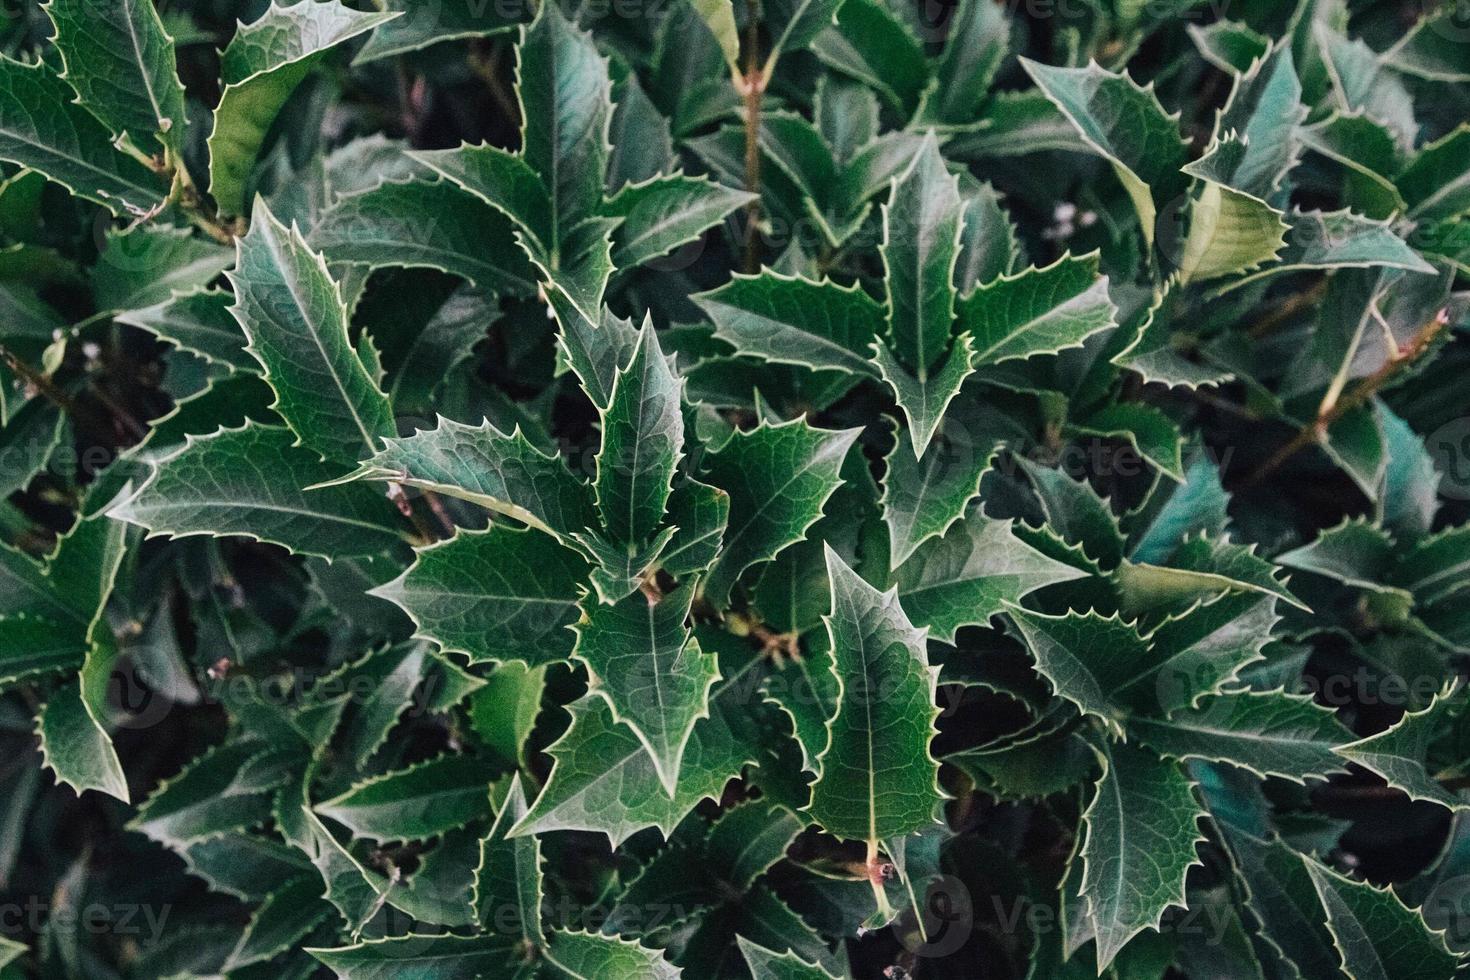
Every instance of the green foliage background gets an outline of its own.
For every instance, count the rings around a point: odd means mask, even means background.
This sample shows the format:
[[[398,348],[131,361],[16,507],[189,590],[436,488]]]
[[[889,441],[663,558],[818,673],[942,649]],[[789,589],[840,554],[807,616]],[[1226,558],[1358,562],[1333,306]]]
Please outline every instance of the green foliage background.
[[[998,977],[1451,978],[1470,947],[1470,714],[1459,684],[1470,648],[1470,345],[1470,5],[1409,0],[1093,0],[917,4],[904,0],[503,1],[10,0],[0,31],[0,977],[673,978]]]

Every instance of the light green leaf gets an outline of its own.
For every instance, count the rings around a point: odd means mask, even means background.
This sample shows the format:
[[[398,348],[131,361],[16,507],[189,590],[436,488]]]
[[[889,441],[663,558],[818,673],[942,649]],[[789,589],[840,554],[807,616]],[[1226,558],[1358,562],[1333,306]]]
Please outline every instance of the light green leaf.
[[[1244,143],[1233,141],[1213,146],[1209,156],[1195,162],[1199,165],[1187,171],[1202,178],[1199,190],[1189,206],[1189,230],[1175,257],[1180,285],[1253,271],[1274,260],[1284,246],[1288,227],[1281,213],[1258,198],[1234,189],[1225,182],[1213,179],[1211,175],[1226,176],[1233,165],[1223,158],[1243,159]]]
[[[1241,545],[1225,539],[1212,539],[1202,535],[1188,540],[1175,550],[1167,566],[1125,561],[1115,572],[1124,608],[1139,612],[1184,605],[1223,592],[1246,592],[1272,596],[1301,609],[1307,608],[1277,576],[1278,570],[1273,564],[1255,553],[1254,546]]]
[[[732,0],[689,0],[690,6],[709,29],[734,77],[741,77],[741,70],[739,64],[739,36],[735,20]]]
[[[939,712],[935,703],[938,668],[928,665],[924,631],[915,629],[899,606],[896,590],[881,593],[865,582],[829,547],[825,553],[832,594],[832,611],[825,620],[833,651],[833,670],[839,682],[836,710],[828,722],[828,743],[816,761],[821,770],[806,810],[829,834],[851,840],[877,842],[906,836],[933,824],[937,805],[945,798],[938,782],[938,764],[929,750]]]
[[[210,192],[221,211],[227,214],[243,214],[247,203],[246,191],[256,160],[277,114],[298,86],[331,49],[398,16],[392,12],[359,12],[335,0],[278,6],[274,2],[258,20],[240,27],[220,57],[223,91],[214,115],[214,127],[208,139],[210,158]]]
[[[348,312],[338,285],[332,278],[321,255],[313,253],[297,230],[284,227],[262,203],[249,234],[239,241],[236,268],[228,274],[237,299],[231,311],[249,339],[248,351],[260,362],[277,397],[274,406],[303,446],[327,458],[349,465],[380,450],[380,440],[395,433],[388,401],[351,346],[348,334]]]
[[[659,950],[651,949],[630,940],[593,933],[556,930],[550,933],[544,954],[548,964],[556,974],[569,980],[678,980],[682,972],[666,960]]]

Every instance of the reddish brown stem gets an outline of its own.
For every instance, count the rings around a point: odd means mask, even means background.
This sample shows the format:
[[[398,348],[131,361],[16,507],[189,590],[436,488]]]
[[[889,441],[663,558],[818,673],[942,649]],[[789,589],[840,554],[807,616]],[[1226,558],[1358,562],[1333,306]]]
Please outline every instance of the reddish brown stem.
[[[1277,450],[1271,457],[1237,487],[1237,491],[1243,491],[1256,485],[1307,446],[1325,440],[1330,427],[1351,411],[1364,405],[1395,376],[1424,353],[1449,323],[1448,310],[1440,310],[1373,373],[1363,378],[1354,388],[1319,414],[1317,418],[1303,426],[1290,441]]]

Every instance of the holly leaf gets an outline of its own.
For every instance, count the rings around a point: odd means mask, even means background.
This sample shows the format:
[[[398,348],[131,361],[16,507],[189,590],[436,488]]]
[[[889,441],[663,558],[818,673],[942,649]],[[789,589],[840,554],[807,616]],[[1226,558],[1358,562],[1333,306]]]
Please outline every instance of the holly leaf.
[[[938,539],[921,547],[896,570],[895,579],[901,604],[917,626],[928,628],[932,638],[953,643],[961,626],[986,626],[990,619],[1035,590],[1054,584],[1082,578],[1086,573],[1048,557],[1012,535],[1012,522],[989,519],[977,508]]]
[[[1205,812],[1196,801],[1191,781],[1174,765],[1128,743],[1105,742],[1098,752],[1104,766],[1092,801],[1082,816],[1087,836],[1081,852],[1084,867],[1081,890],[1095,932],[1098,968],[1104,971],[1133,936],[1147,929],[1157,929],[1167,907],[1186,905],[1184,882],[1189,868],[1197,862],[1196,844],[1204,839],[1196,823]]]
[[[470,426],[441,417],[437,426],[400,439],[384,439],[384,448],[353,472],[325,485],[344,484],[361,480],[387,481],[466,500],[564,539],[575,532],[597,524],[592,490],[572,474],[561,459],[541,452],[518,428],[508,436],[486,420],[480,426]]]
[[[509,833],[512,838],[555,830],[580,830],[604,833],[614,848],[642,828],[657,827],[666,839],[680,820],[702,800],[716,797],[743,766],[752,762],[751,749],[732,732],[726,713],[735,707],[722,704],[721,693],[736,690],[729,685],[711,699],[711,716],[696,722],[685,749],[676,790],[671,798],[660,779],[649,751],[630,728],[617,722],[605,697],[586,697],[568,707],[572,721],[564,735],[547,750],[556,762],[542,792]]]
[[[734,212],[756,199],[754,194],[725,187],[708,179],[676,174],[654,176],[641,183],[625,184],[606,204],[603,213],[622,220],[614,236],[612,262],[619,270],[643,265],[699,240],[706,231],[718,225]]]
[[[659,952],[629,940],[593,933],[556,930],[549,934],[545,956],[551,966],[569,978],[634,977],[650,980],[678,980],[682,973]]]
[[[316,812],[347,827],[355,837],[365,837],[382,843],[426,839],[489,815],[488,768],[484,761],[468,755],[447,754],[417,765],[376,776],[315,807]]]
[[[1098,253],[1077,257],[1065,255],[1047,268],[1032,268],[982,285],[960,301],[958,312],[960,327],[972,337],[972,363],[978,367],[1079,347],[1087,338],[1116,325],[1116,308],[1109,298],[1107,277],[1098,275]]]
[[[741,952],[755,980],[836,980],[836,976],[820,965],[803,960],[794,952],[776,953],[739,935],[737,941]]]
[[[300,554],[331,558],[375,553],[400,541],[394,509],[381,495],[365,487],[331,486],[320,489],[302,489],[333,480],[341,469],[319,461],[317,454],[297,445],[288,429],[249,422],[237,429],[224,429],[205,437],[187,436],[184,445],[155,462],[148,480],[132,495],[110,508],[109,515],[147,528],[152,536],[243,536],[279,545]]]
[[[1099,718],[1109,730],[1121,735],[1128,713],[1126,701],[1116,696],[1127,680],[1149,662],[1148,644],[1133,625],[1116,616],[1104,617],[1092,609],[1083,615],[1072,611],[1058,617],[1024,610],[1013,603],[1004,603],[1020,637],[1032,655],[1036,670],[1050,682],[1056,695],[1075,704],[1085,713]]]
[[[481,841],[471,902],[477,922],[483,927],[501,931],[519,931],[523,941],[535,945],[543,943],[542,908],[544,897],[540,841],[534,837],[508,839],[507,833],[528,811],[519,773],[513,775],[503,803],[489,832]]]
[[[890,199],[883,209],[884,239],[880,251],[884,263],[889,347],[898,361],[923,384],[931,368],[949,347],[955,311],[954,272],[959,254],[962,212],[957,179],[949,174],[932,133],[923,142],[909,170],[893,180]]]
[[[1325,910],[1327,928],[1331,934],[1343,969],[1351,976],[1434,978],[1450,976],[1456,968],[1457,959],[1445,946],[1441,935],[1431,932],[1418,912],[1406,907],[1391,891],[1346,878],[1305,855],[1300,855]]]
[[[264,368],[265,378],[276,394],[275,408],[305,448],[346,465],[378,452],[381,440],[395,433],[389,402],[349,342],[347,306],[321,255],[312,252],[299,232],[282,225],[262,203],[249,234],[239,240],[237,266],[228,275],[236,296],[231,311],[250,341],[247,350]]]
[[[498,523],[481,532],[462,528],[454,537],[417,551],[417,561],[401,575],[368,593],[397,604],[415,623],[417,636],[437,643],[444,651],[463,654],[473,663],[518,661],[533,668],[569,658],[572,647],[571,625],[577,617],[578,590],[587,577],[587,565],[578,555],[546,535],[528,529],[516,530]]]
[[[896,427],[894,447],[885,459],[886,468],[883,479],[882,514],[889,531],[890,567],[900,568],[926,540],[942,535],[962,518],[970,502],[979,495],[981,481],[999,447],[999,442],[952,419],[940,441],[931,443],[920,458],[913,448],[913,432],[910,428]]]
[[[829,280],[815,281],[796,276],[787,276],[768,269],[755,276],[736,275],[723,287],[691,297],[714,323],[714,336],[733,345],[738,353],[771,362],[819,370],[840,371],[869,378],[877,373],[867,354],[883,325],[883,308],[858,286],[844,287]]]
[[[461,277],[485,289],[523,295],[535,293],[535,274],[522,253],[514,245],[512,228],[501,212],[464,193],[449,181],[414,180],[383,183],[373,188],[340,197],[312,227],[307,241],[333,263],[353,263],[371,268],[396,267],[435,268]]]
[[[335,0],[282,7],[273,3],[257,21],[239,27],[220,59],[223,90],[208,140],[210,191],[222,213],[244,214],[251,173],[274,119],[299,85],[333,48],[398,16],[396,12],[358,12]]]
[[[130,797],[125,774],[111,739],[84,702],[80,680],[73,680],[53,692],[38,716],[36,730],[45,767],[53,771],[59,783],[69,786],[79,795],[89,790],[101,792],[127,803]]]
[[[306,947],[304,951],[344,980],[376,980],[405,970],[421,976],[479,976],[505,973],[514,969],[517,959],[515,948],[505,936],[492,934],[473,937],[445,934],[410,934],[398,937],[367,940],[350,946],[327,948]]]
[[[1442,719],[1457,702],[1452,692],[1441,692],[1422,710],[1405,712],[1398,722],[1381,732],[1338,747],[1338,754],[1382,777],[1390,787],[1403,791],[1411,799],[1437,803],[1453,811],[1470,809],[1470,805],[1439,784],[1425,769],[1425,758],[1431,741],[1440,729]]]
[[[41,173],[78,196],[101,205],[116,217],[140,218],[157,212],[165,197],[161,182],[134,158],[116,149],[106,128],[95,117],[73,102],[74,91],[44,63],[26,65],[6,57],[0,57],[0,157]]]
[[[1049,100],[1071,122],[1088,148],[1111,164],[1138,214],[1145,245],[1152,246],[1159,214],[1181,191],[1180,169],[1186,161],[1186,145],[1178,131],[1178,117],[1166,114],[1151,86],[1141,87],[1125,74],[1110,73],[1093,63],[1084,68],[1049,67],[1022,57],[1021,64]]]
[[[687,621],[695,592],[692,582],[652,603],[640,592],[613,604],[585,602],[581,620],[575,625],[576,644],[572,655],[588,667],[590,692],[607,700],[614,720],[627,726],[648,751],[659,779],[669,797],[677,796],[681,764],[696,721],[709,717],[709,692],[721,676],[714,655],[703,651],[688,630]]]
[[[820,771],[806,810],[829,833],[842,838],[868,842],[871,849],[879,842],[906,836],[930,826],[944,794],[938,783],[938,764],[930,751],[938,710],[935,704],[938,669],[928,664],[923,631],[915,629],[899,606],[896,590],[881,593],[865,582],[829,547],[825,553],[832,594],[832,611],[825,619],[833,653],[833,671],[839,682],[835,712],[827,723],[828,742],[816,761]]]
[[[716,606],[724,606],[736,581],[748,567],[771,559],[785,547],[803,539],[807,530],[822,516],[822,508],[841,483],[838,471],[861,430],[834,431],[813,428],[800,418],[783,424],[763,424],[752,430],[737,432],[717,451],[709,455],[704,480],[730,495],[730,511],[723,547],[704,580],[705,597]]]
[[[604,527],[614,541],[630,545],[646,541],[663,520],[675,471],[683,454],[684,421],[681,409],[681,383],[676,379],[660,347],[651,321],[645,321],[630,361],[615,376],[607,409],[602,414],[603,441],[596,462],[596,474],[593,486]]]
[[[53,0],[44,9],[57,30],[53,40],[67,69],[62,76],[77,92],[77,102],[89,110],[115,135],[131,135],[137,142],[159,134],[165,144],[176,151],[181,146],[185,121],[184,88],[178,79],[174,42],[166,31],[152,0],[120,0],[116,2],[89,2],[85,0]]]
[[[93,284],[98,308],[105,311],[127,311],[170,301],[177,293],[190,294],[200,291],[231,266],[236,258],[231,250],[192,235],[188,229],[146,226],[126,233],[108,231],[103,250],[93,271]]]
[[[130,309],[115,316],[116,321],[145,330],[172,346],[197,355],[229,372],[255,374],[260,370],[259,362],[245,351],[248,339],[230,312],[231,294],[221,290],[196,290],[177,294],[151,306]]]
[[[892,390],[913,431],[909,447],[916,458],[925,453],[944,420],[947,409],[960,392],[965,380],[973,374],[973,341],[967,332],[957,338],[942,365],[931,372],[910,373],[883,343],[875,344],[874,362],[882,379]]]
[[[1129,734],[1167,758],[1226,762],[1246,769],[1261,777],[1274,776],[1301,783],[1308,777],[1322,779],[1344,771],[1336,754],[1351,736],[1328,709],[1314,703],[1310,697],[1278,691],[1244,691],[1204,696],[1198,704],[1171,712],[1166,718],[1133,717],[1126,726]]]
[[[387,0],[383,9],[401,15],[377,25],[354,59],[354,67],[417,51],[449,40],[492,36],[513,31],[527,11],[519,7],[484,4],[473,0],[444,0],[428,6],[408,0]]]

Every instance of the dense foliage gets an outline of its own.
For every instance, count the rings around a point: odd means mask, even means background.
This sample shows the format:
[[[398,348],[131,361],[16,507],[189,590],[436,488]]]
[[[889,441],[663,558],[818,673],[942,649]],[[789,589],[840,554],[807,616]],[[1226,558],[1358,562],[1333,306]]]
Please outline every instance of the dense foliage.
[[[1470,342],[1470,8],[1410,0],[732,1],[382,0],[10,0],[0,36],[0,977],[693,978],[1450,978],[1470,943],[1470,708],[1458,685],[1470,650]]]

